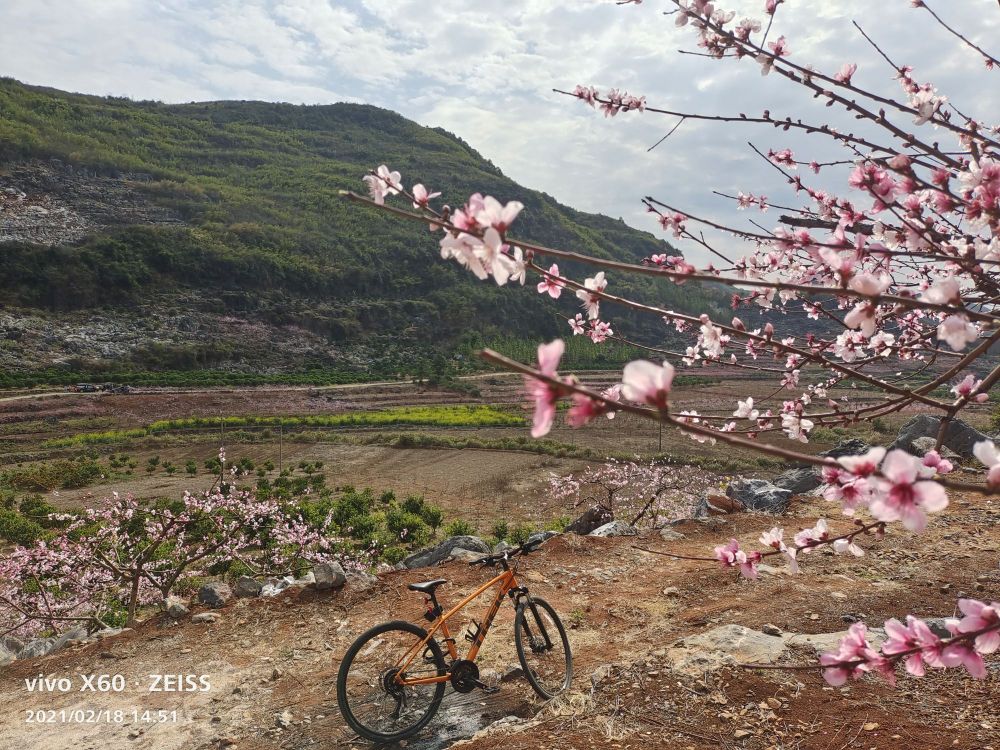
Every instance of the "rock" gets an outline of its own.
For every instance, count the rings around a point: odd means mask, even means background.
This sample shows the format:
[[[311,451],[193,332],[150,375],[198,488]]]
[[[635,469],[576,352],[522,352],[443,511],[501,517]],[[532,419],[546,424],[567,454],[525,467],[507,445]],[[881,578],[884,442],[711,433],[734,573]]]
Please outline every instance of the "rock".
[[[916,455],[923,456],[928,452],[935,449],[937,441],[935,437],[920,437],[913,440],[911,443],[916,452]],[[941,449],[938,451],[940,456],[945,459],[954,460],[962,458],[959,455],[946,446],[942,445]]]
[[[721,495],[716,495],[712,494],[703,498],[695,510],[695,517],[702,518],[709,516],[717,516],[743,512],[745,509],[743,503],[736,499]]]
[[[3,667],[15,661],[17,657],[15,653],[0,645],[0,667]]]
[[[0,648],[3,648],[12,653],[16,654],[24,648],[25,643],[20,639],[11,635],[0,637]]]
[[[87,638],[88,634],[88,629],[84,626],[80,625],[58,636],[49,651],[51,653],[75,642],[81,641]]]
[[[369,589],[378,584],[379,580],[376,576],[363,572],[350,571],[346,573],[347,584],[352,590],[359,591],[364,591]]]
[[[680,596],[680,592],[679,588],[675,586],[671,586],[663,589],[662,594],[668,597],[676,597]]]
[[[770,623],[768,623],[762,626],[761,631],[765,634],[771,636],[782,636],[782,631],[778,627]]]
[[[810,634],[785,634],[783,639],[787,647],[809,647],[819,654],[837,650],[842,639],[846,636],[847,630],[830,633]],[[875,628],[868,628],[868,641],[877,649],[885,639],[883,630]]]
[[[941,617],[939,618],[926,618],[924,621],[932,633],[942,638],[949,638],[953,635],[946,627],[946,618]]]
[[[215,612],[202,612],[194,615],[191,619],[191,623],[206,623],[210,624],[215,623],[221,620],[221,615]]]
[[[119,628],[109,627],[96,632],[94,636],[97,640],[101,640],[118,635],[132,629],[128,628]]]
[[[287,709],[279,714],[275,715],[275,725],[281,728],[286,728],[290,726],[293,719],[293,715],[291,711]]]
[[[777,662],[786,650],[784,640],[739,625],[729,624],[677,641],[667,650],[666,660],[675,670],[701,678],[705,670],[711,671],[741,663],[763,663],[768,664]]]
[[[839,442],[832,448],[819,454],[819,455],[830,458],[838,458],[844,456],[860,455],[866,453],[871,447],[868,443],[858,438],[850,438]]]
[[[473,562],[483,557],[482,553],[462,548],[454,548],[447,560],[469,563]]]
[[[313,566],[313,574],[315,578],[315,586],[317,590],[340,589],[346,582],[346,574],[341,565],[336,562],[331,562],[327,563],[318,563]]]
[[[581,535],[587,535],[599,527],[604,525],[613,520],[613,513],[608,509],[601,506],[592,506],[566,527],[565,532]]]
[[[268,578],[263,581],[261,592],[261,596],[272,597],[276,595],[286,588],[287,588],[288,584],[284,579],[274,578]]]
[[[480,556],[490,554],[491,549],[482,539],[469,535],[459,535],[444,540],[435,546],[418,551],[408,556],[400,562],[405,569],[412,569],[436,565],[446,560],[456,548],[479,552]]]
[[[198,600],[202,603],[214,607],[223,607],[232,597],[232,592],[228,584],[221,582],[211,582],[202,586],[199,590],[198,595]]]
[[[252,598],[260,596],[263,587],[262,583],[251,577],[246,576],[242,576],[235,581],[233,588],[234,595],[239,598]]]
[[[822,484],[821,474],[814,467],[803,467],[801,468],[791,469],[783,473],[776,478],[773,483],[777,487],[789,490],[793,495],[804,494],[814,489]]]
[[[49,653],[52,647],[55,642],[55,638],[44,638],[31,641],[26,644],[22,650],[17,655],[17,659],[28,659],[40,657]]]
[[[940,427],[940,416],[920,415],[911,419],[901,427],[897,437],[889,449],[901,449],[915,455],[919,454],[919,449],[914,446],[914,441],[922,437],[937,438]],[[972,457],[975,443],[987,440],[988,437],[960,419],[952,419],[947,428],[943,445],[965,459]]]
[[[560,535],[560,532],[549,530],[534,532],[527,538],[526,543],[530,543],[538,541],[540,542],[544,542],[551,538]]]
[[[772,625],[763,626],[770,632],[757,631],[738,625],[730,624],[676,641],[667,649],[665,659],[671,667],[678,671],[701,678],[705,671],[712,671],[737,664],[757,663],[768,664],[776,663],[786,656],[795,657],[788,651],[798,648],[806,648],[819,653],[835,651],[847,631],[818,634],[798,634],[784,633]],[[877,649],[885,639],[884,631],[876,629],[869,629],[869,640]]]
[[[787,508],[792,494],[790,490],[782,488],[764,480],[756,479],[741,479],[730,483],[726,490],[726,495],[742,503],[746,510],[778,514],[783,513]]]
[[[165,609],[168,616],[174,619],[180,619],[188,614],[189,610],[185,603],[181,598],[174,596],[169,596],[164,603]]]
[[[684,534],[668,527],[664,527],[659,530],[660,537],[665,541],[677,541],[685,538]]]
[[[591,531],[588,536],[602,537],[635,536],[639,532],[632,526],[622,521],[615,520],[605,524]]]
[[[505,541],[500,540],[492,549],[492,554],[496,555],[500,554],[505,551],[514,548]]]

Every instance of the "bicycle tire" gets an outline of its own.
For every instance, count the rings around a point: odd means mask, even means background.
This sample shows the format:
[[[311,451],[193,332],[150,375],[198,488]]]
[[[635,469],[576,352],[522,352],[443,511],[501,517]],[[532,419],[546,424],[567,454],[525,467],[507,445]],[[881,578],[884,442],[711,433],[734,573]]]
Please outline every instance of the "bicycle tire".
[[[548,701],[569,689],[572,681],[573,670],[571,649],[566,631],[557,614],[550,604],[543,599],[536,597],[532,597],[518,605],[514,624],[516,649],[525,677],[538,695]],[[565,655],[565,674],[561,686],[554,691],[542,684],[537,673],[528,662],[525,646],[525,637],[531,637],[531,628],[539,629],[540,624],[538,609],[544,610],[555,626],[559,637],[559,642]],[[530,621],[525,618],[532,616]]]
[[[446,682],[436,683],[432,700],[422,717],[413,724],[397,732],[389,733],[380,732],[364,724],[351,709],[347,683],[354,660],[361,649],[378,636],[391,631],[402,631],[410,634],[421,640],[427,636],[427,632],[415,624],[404,621],[391,621],[371,628],[358,637],[345,654],[341,662],[337,679],[337,694],[338,704],[343,717],[350,728],[363,738],[378,743],[392,743],[408,738],[422,730],[433,718],[441,704],[446,688]],[[433,656],[438,675],[443,675],[447,673],[446,663],[440,645],[432,638],[427,645]]]

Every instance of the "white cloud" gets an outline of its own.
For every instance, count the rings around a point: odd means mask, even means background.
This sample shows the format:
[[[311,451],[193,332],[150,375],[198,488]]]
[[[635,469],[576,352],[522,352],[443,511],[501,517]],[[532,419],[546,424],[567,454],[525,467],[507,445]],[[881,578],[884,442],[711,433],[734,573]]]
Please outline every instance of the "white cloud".
[[[696,213],[732,220],[731,204],[710,194],[713,188],[728,192],[762,190],[774,200],[797,201],[775,172],[747,149],[747,139],[764,149],[788,145],[801,156],[844,159],[844,154],[820,139],[759,126],[734,127],[690,121],[651,153],[645,151],[671,128],[675,120],[651,114],[623,114],[611,121],[550,89],[588,83],[646,94],[652,106],[705,113],[799,115],[819,124],[831,116],[847,130],[860,127],[852,119],[816,104],[805,92],[774,75],[762,79],[754,62],[717,61],[676,54],[677,48],[696,49],[695,33],[661,14],[669,0],[649,0],[641,5],[617,7],[613,0],[437,0],[140,0],[49,0],[43,3],[0,4],[0,46],[5,52],[3,73],[26,81],[78,91],[178,101],[234,98],[301,102],[366,101],[455,132],[514,178],[583,210],[601,211],[647,229],[655,228],[638,199],[649,193]],[[904,0],[874,4],[869,0],[798,0],[781,5],[774,32],[787,35],[795,61],[829,70],[857,61],[856,83],[898,97],[892,70],[850,25],[856,18],[894,59],[914,65],[918,79],[932,81],[964,110],[996,120],[1000,91],[975,55]],[[933,5],[937,10],[987,48],[1000,38],[1000,12],[991,1]],[[717,2],[747,15],[761,15],[762,0]],[[773,225],[776,211],[752,217]],[[813,178],[820,186],[840,176]],[[927,138],[943,137],[927,128]]]

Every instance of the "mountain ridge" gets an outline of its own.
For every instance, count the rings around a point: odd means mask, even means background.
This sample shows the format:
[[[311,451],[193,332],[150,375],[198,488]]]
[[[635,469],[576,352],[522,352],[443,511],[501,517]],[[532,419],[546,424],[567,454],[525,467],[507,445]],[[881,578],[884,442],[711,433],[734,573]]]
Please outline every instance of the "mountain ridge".
[[[2,243],[0,278],[11,291],[7,306],[63,316],[104,309],[122,312],[183,306],[195,312],[244,317],[273,329],[300,328],[314,338],[297,369],[343,360],[346,352],[368,348],[361,360],[380,349],[454,352],[507,332],[530,339],[564,334],[565,325],[532,288],[510,292],[478,281],[438,257],[435,240],[420,228],[365,207],[348,206],[337,195],[342,188],[360,190],[360,177],[382,162],[402,171],[406,184],[418,181],[443,192],[442,201],[459,206],[472,191],[526,203],[516,228],[521,239],[576,249],[601,257],[636,261],[654,252],[675,252],[667,243],[610,217],[576,211],[542,192],[521,187],[464,140],[441,129],[424,127],[394,112],[366,104],[295,105],[249,101],[166,104],[61,92],[0,78],[0,188],[7,190],[8,208],[0,217],[0,237],[11,220],[10,198],[74,214],[95,213],[73,194],[95,194],[94,181],[105,181],[100,196],[120,191],[129,210],[165,217],[161,222],[90,223],[66,241],[48,242],[17,236]],[[619,291],[683,310],[719,309],[725,303],[715,291],[644,279],[614,279]],[[288,367],[245,341],[232,342],[221,328],[213,335],[230,354],[216,365]],[[663,326],[615,311],[624,335],[647,340],[663,336]],[[135,366],[168,366],[170,362],[137,361]],[[576,310],[563,302],[558,312],[573,314]],[[184,349],[184,336],[173,336],[175,346]],[[566,268],[577,276],[586,269]]]

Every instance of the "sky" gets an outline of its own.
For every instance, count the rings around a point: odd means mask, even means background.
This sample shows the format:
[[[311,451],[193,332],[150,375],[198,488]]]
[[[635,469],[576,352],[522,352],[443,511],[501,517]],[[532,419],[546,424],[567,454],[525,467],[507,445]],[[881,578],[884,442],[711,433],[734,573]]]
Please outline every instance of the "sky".
[[[842,113],[817,105],[805,91],[773,74],[762,78],[758,64],[679,54],[678,50],[697,51],[695,31],[675,26],[670,0],[653,0],[620,6],[611,0],[88,0],[3,0],[0,4],[0,75],[76,92],[178,102],[227,99],[253,99],[299,103],[364,102],[394,110],[422,124],[454,131],[515,180],[579,209],[604,213],[668,238],[645,212],[640,199],[649,194],[692,214],[738,224],[752,220],[773,228],[778,211],[735,214],[733,203],[711,191],[766,193],[772,201],[797,204],[778,174],[749,149],[748,140],[762,149],[790,147],[801,160],[847,158],[819,137],[776,131],[770,127],[687,122],[665,142],[648,151],[676,122],[661,115],[626,113],[609,119],[578,101],[552,92],[585,83],[646,96],[650,106],[708,114],[789,115],[853,130],[858,126]],[[770,38],[785,34],[793,61],[832,73],[848,62],[859,64],[854,83],[897,98],[900,90],[889,67],[850,24],[856,20],[895,61],[913,65],[916,79],[933,83],[965,112],[996,124],[1000,119],[1000,70],[986,71],[980,57],[957,42],[908,0],[787,0],[779,9]],[[927,0],[928,5],[996,56],[1000,51],[1000,9],[996,0]],[[764,0],[724,0],[715,6],[762,18]],[[847,175],[828,169],[809,184],[839,189]],[[696,262],[710,260],[702,251],[680,246]],[[947,133],[930,134],[949,144]]]

